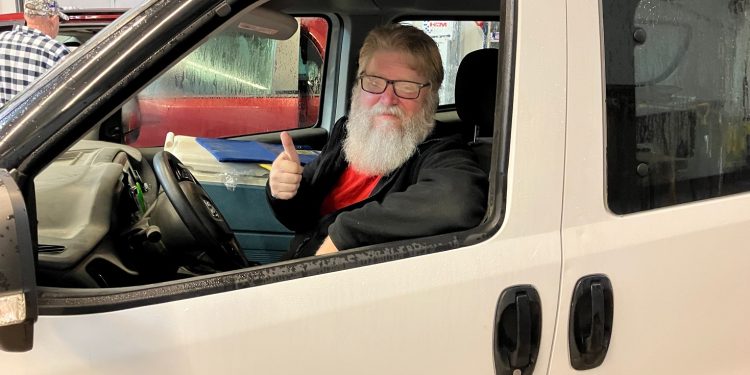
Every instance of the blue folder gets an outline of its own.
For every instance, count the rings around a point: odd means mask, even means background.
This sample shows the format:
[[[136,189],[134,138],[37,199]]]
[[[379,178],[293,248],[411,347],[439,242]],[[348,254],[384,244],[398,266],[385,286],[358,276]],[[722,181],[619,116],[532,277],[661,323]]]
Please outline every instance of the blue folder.
[[[244,141],[197,137],[196,141],[213,155],[219,162],[262,163],[271,163],[280,153],[284,151],[283,146],[279,144],[272,144],[254,141]],[[301,165],[306,164],[314,160],[317,156],[317,152],[303,149],[297,146]]]

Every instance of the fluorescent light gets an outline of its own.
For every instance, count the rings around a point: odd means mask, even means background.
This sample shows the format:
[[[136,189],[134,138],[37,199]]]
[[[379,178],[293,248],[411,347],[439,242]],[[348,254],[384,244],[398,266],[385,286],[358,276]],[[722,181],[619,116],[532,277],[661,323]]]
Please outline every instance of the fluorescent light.
[[[232,79],[250,86],[259,89],[263,90],[267,90],[268,88],[257,84],[253,82],[242,79],[230,74],[225,73],[204,65],[195,62],[189,61],[185,61],[185,63],[210,72],[227,78]]]

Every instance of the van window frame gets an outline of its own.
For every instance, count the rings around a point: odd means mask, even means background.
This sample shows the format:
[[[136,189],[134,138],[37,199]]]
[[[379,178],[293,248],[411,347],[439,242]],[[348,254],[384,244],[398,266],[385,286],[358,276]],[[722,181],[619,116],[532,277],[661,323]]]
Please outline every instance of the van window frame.
[[[476,227],[465,231],[363,247],[327,256],[324,260],[312,257],[281,264],[276,263],[257,267],[161,283],[118,288],[94,289],[70,289],[39,286],[39,315],[65,315],[98,313],[115,311],[186,299],[302,278],[445,251],[484,242],[499,230],[504,218],[504,210],[510,142],[510,136],[515,69],[517,10],[517,0],[504,0],[500,20],[506,20],[501,29],[501,40],[500,59],[502,68],[498,72],[496,129],[493,136],[492,167],[490,177],[487,212],[484,220]],[[328,38],[337,38],[335,34]],[[328,30],[335,30],[335,25]]]

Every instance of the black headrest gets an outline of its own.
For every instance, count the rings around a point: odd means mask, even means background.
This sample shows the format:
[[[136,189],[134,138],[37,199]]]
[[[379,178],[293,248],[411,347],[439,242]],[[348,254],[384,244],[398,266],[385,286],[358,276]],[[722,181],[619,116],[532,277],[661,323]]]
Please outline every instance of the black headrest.
[[[491,48],[477,50],[468,54],[462,59],[457,72],[455,87],[455,99],[458,116],[467,124],[478,126],[479,130],[478,137],[491,137],[493,132],[494,117],[498,64],[498,49]]]

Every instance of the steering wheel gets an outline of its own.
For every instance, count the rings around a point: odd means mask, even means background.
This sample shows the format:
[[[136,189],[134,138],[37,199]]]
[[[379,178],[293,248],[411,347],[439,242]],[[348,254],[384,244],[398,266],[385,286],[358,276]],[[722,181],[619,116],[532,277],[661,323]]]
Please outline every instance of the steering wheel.
[[[207,255],[215,262],[214,266],[220,270],[230,270],[247,267],[249,264],[234,235],[226,222],[225,218],[217,208],[204,189],[191,173],[180,161],[177,157],[166,151],[161,151],[154,156],[153,161],[155,175],[178,215],[199,245],[205,250]]]

